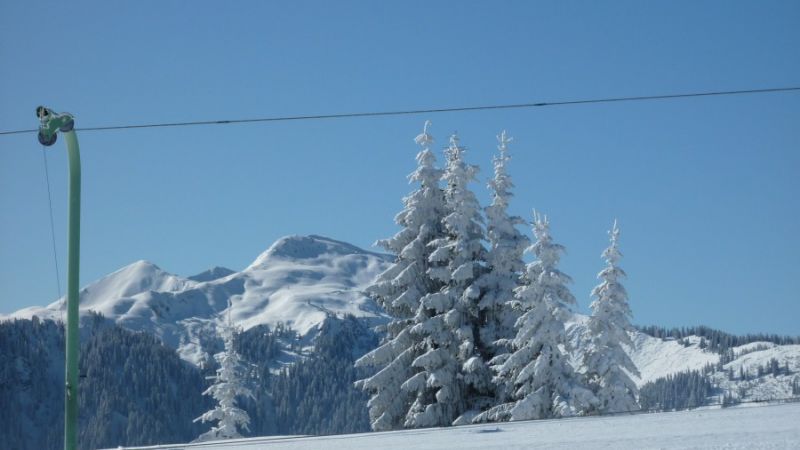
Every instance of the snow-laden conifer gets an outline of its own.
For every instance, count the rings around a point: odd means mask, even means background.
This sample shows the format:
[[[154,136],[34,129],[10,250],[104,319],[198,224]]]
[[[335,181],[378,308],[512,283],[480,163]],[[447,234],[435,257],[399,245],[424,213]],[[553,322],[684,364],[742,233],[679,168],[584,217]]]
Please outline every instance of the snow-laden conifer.
[[[419,188],[403,199],[404,209],[396,215],[395,222],[403,228],[391,238],[378,241],[376,244],[397,255],[397,259],[391,267],[379,276],[374,284],[369,290],[388,314],[395,318],[410,319],[416,314],[420,297],[440,287],[425,275],[429,266],[428,260],[431,250],[428,243],[443,236],[443,227],[442,222],[446,209],[443,191],[438,184],[443,172],[435,166],[436,159],[429,146],[435,141],[429,133],[430,121],[426,121],[422,133],[415,138],[415,142],[423,148],[416,156],[418,167],[408,177],[410,183],[419,183]],[[394,330],[390,327],[390,336],[397,336],[401,330]]]
[[[628,374],[638,374],[638,370],[623,348],[623,344],[633,346],[628,332],[632,329],[629,319],[631,315],[627,293],[620,280],[627,275],[619,265],[622,255],[618,248],[620,232],[616,220],[610,232],[610,246],[601,254],[608,265],[597,275],[602,282],[592,290],[592,296],[596,298],[591,305],[592,313],[587,326],[590,336],[590,341],[583,358],[586,380],[598,399],[597,411],[601,413],[625,412],[639,409],[636,399],[638,394],[637,386]]]
[[[406,421],[406,427],[444,426],[467,421],[481,409],[487,406],[491,389],[491,373],[478,347],[479,311],[478,306],[482,293],[477,281],[486,271],[486,251],[483,246],[484,234],[480,205],[468,185],[475,180],[478,169],[464,162],[464,148],[459,145],[458,136],[452,135],[446,152],[447,164],[443,177],[447,214],[444,219],[445,236],[430,243],[431,250],[429,276],[445,285],[437,292],[429,293],[421,299],[422,306],[417,316],[417,324],[411,330],[412,334],[424,337],[425,353],[413,360],[413,366],[422,370],[404,385],[406,389],[415,393],[415,399]]]
[[[435,157],[429,148],[434,139],[429,133],[430,122],[426,121],[423,132],[415,138],[415,142],[422,147],[416,158],[418,166],[409,176],[410,183],[419,183],[419,188],[403,199],[404,208],[394,219],[402,228],[395,236],[377,243],[398,256],[395,263],[386,271],[380,275],[368,291],[393,319],[387,326],[386,336],[381,346],[365,355],[356,362],[356,366],[370,366],[380,369],[374,376],[357,382],[357,386],[372,393],[368,404],[371,425],[374,430],[389,430],[403,427],[414,397],[408,385],[404,389],[403,385],[419,371],[411,364],[422,352],[421,335],[409,332],[416,323],[421,298],[429,293],[438,291],[443,283],[428,276],[429,258],[433,249],[429,244],[443,236],[443,220],[445,212],[444,194],[439,184],[443,172],[435,166]]]
[[[506,167],[509,160],[508,145],[512,140],[503,130],[497,137],[499,154],[494,157],[494,177],[488,183],[493,198],[491,205],[485,208],[487,221],[487,235],[489,246],[487,256],[488,272],[481,278],[484,293],[479,304],[482,318],[480,333],[480,341],[488,347],[488,353],[493,356],[503,354],[511,350],[511,341],[515,334],[514,324],[519,315],[511,306],[514,289],[518,287],[521,275],[525,268],[522,256],[526,247],[530,245],[529,239],[516,228],[526,222],[520,216],[509,216],[508,208],[512,195],[511,190],[514,186]],[[505,398],[504,392],[498,392],[498,397],[502,402]]]
[[[220,333],[224,342],[224,351],[213,355],[219,366],[214,376],[208,377],[214,383],[202,394],[212,396],[217,402],[217,406],[195,419],[194,422],[218,422],[209,431],[199,436],[196,441],[240,438],[239,428],[249,431],[250,418],[247,412],[237,407],[236,397],[247,397],[254,399],[253,393],[247,382],[248,369],[234,348],[235,329],[228,316],[227,321],[220,326]]]
[[[536,260],[527,265],[521,286],[516,289],[514,304],[522,313],[516,323],[517,333],[512,343],[514,351],[509,354],[498,356],[492,362],[497,373],[496,383],[506,383],[514,401],[498,405],[476,417],[475,421],[498,420],[522,420],[569,416],[581,414],[588,410],[596,401],[591,392],[582,386],[568,359],[568,342],[566,338],[564,322],[569,317],[569,307],[575,304],[575,299],[566,285],[572,280],[557,268],[560,256],[565,251],[562,245],[554,243],[551,237],[547,218],[534,213],[534,235],[537,241],[526,250],[536,255]]]

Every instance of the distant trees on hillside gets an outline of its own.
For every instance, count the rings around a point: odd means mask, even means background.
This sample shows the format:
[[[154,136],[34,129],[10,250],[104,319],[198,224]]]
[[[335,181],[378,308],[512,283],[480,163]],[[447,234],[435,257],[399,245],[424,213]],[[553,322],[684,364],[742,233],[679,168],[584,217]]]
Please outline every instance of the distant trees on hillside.
[[[6,412],[0,424],[0,441],[3,447],[11,449],[48,449],[63,448],[64,368],[64,327],[52,321],[41,321],[36,317],[32,320],[17,320],[0,322],[0,404]]]
[[[79,443],[85,449],[187,442],[205,430],[191,421],[214,403],[200,394],[208,384],[203,375],[216,368],[200,369],[181,360],[176,353],[151,335],[123,329],[95,315],[82,326]],[[372,374],[353,366],[353,361],[377,344],[380,336],[359,319],[329,317],[322,325],[314,342],[315,351],[305,353],[296,364],[286,366],[288,352],[295,354],[309,344],[288,327],[254,327],[236,336],[235,345],[242,358],[255,363],[255,399],[243,399],[239,405],[251,416],[251,435],[290,434],[329,434],[369,431],[368,394],[352,384]],[[0,322],[0,403],[11,412],[0,423],[0,447],[18,450],[47,450],[63,448],[63,326],[54,322],[35,319]],[[749,389],[770,377],[781,377],[795,396],[800,395],[800,378],[785,362],[776,359],[746,370],[727,370],[726,376],[743,388],[725,392],[711,388],[696,375],[679,374],[645,385],[640,395],[646,409],[680,409],[717,401],[729,406],[746,397]],[[699,372],[708,381],[716,365],[709,365]]]
[[[203,373],[214,373],[217,368],[200,369],[180,359],[177,353],[151,334],[124,329],[98,315],[82,319],[79,402],[79,444],[82,449],[189,442],[205,430],[192,420],[213,406],[213,400],[200,394],[209,385]],[[258,326],[236,335],[234,346],[244,360],[254,362],[254,398],[241,398],[238,406],[250,414],[252,435],[289,434],[331,434],[369,430],[366,395],[352,383],[368,374],[353,367],[353,360],[377,345],[377,335],[354,317],[331,318],[324,322],[315,340],[315,352],[306,355],[297,363],[280,370],[276,366],[287,350],[300,351],[302,344],[297,332],[286,326]],[[63,448],[63,387],[64,335],[62,323],[35,319],[0,322],[0,403],[11,412],[0,423],[0,447],[18,450],[55,450]]]
[[[210,405],[200,394],[204,381],[198,369],[181,360],[176,353],[151,334],[126,330],[113,325],[97,314],[82,318],[82,337],[79,366],[80,373],[79,398],[79,446],[86,449],[189,441],[202,430],[190,420]],[[9,412],[0,423],[0,447],[11,449],[49,450],[63,448],[64,331],[61,323],[33,319],[0,322],[0,403]]]
[[[686,371],[664,377],[648,383],[640,388],[639,402],[643,410],[658,411],[668,411],[699,407],[707,403],[707,398],[713,394],[713,385],[701,371]]]
[[[757,334],[735,335],[711,328],[707,326],[679,327],[668,328],[650,325],[651,326],[637,326],[636,328],[640,331],[651,336],[664,339],[668,338],[681,339],[691,336],[697,336],[703,338],[709,350],[719,353],[723,353],[732,347],[740,346],[754,342],[770,342],[779,345],[796,345],[800,344],[800,336],[789,336],[773,334]]]
[[[332,318],[325,321],[314,341],[315,353],[282,370],[276,375],[271,376],[270,398],[274,405],[276,427],[275,434],[303,434],[322,435],[361,432],[371,429],[367,405],[368,396],[354,385],[355,381],[369,374],[363,369],[354,368],[353,361],[369,349],[375,348],[378,342],[378,336],[363,323],[351,316],[338,319]]]

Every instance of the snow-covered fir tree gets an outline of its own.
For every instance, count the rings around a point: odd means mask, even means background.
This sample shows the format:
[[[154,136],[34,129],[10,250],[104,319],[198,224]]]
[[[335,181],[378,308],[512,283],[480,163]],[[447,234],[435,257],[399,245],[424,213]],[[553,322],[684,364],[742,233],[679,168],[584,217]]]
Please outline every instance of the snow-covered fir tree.
[[[635,365],[623,348],[623,344],[631,347],[632,343],[628,332],[632,329],[629,319],[631,315],[627,293],[620,280],[627,275],[618,265],[622,255],[618,248],[620,231],[616,221],[610,231],[610,246],[601,254],[608,265],[597,275],[603,281],[593,289],[592,295],[596,299],[591,303],[592,314],[587,327],[591,337],[589,344],[583,356],[583,362],[587,382],[599,400],[596,410],[600,413],[626,412],[639,409],[636,398],[638,394],[637,388],[629,373],[639,375]]]
[[[417,315],[422,297],[441,288],[443,283],[430,277],[428,271],[430,264],[428,260],[433,249],[429,244],[443,237],[443,219],[446,211],[444,193],[439,184],[443,172],[435,166],[436,160],[430,149],[433,139],[429,132],[430,121],[426,121],[423,132],[415,138],[415,142],[422,147],[416,158],[418,166],[409,176],[410,183],[419,183],[419,188],[403,199],[404,208],[395,218],[395,222],[403,228],[393,237],[377,243],[398,256],[397,260],[389,269],[380,275],[368,291],[393,319],[387,326],[385,339],[380,346],[356,361],[356,365],[374,367],[379,369],[375,376],[356,382],[358,386],[372,393],[368,406],[371,425],[374,430],[388,430],[406,427],[406,416],[415,397],[402,385],[420,371],[411,364],[423,352],[422,336],[410,332],[418,319]]]
[[[217,402],[217,406],[194,420],[194,422],[218,422],[209,431],[199,436],[196,441],[240,438],[239,427],[249,431],[250,418],[247,412],[237,407],[236,396],[255,398],[252,391],[247,382],[247,369],[240,356],[234,348],[235,329],[228,315],[227,321],[220,325],[220,331],[224,344],[224,351],[213,355],[219,366],[214,376],[208,377],[214,383],[202,394],[212,396]]]
[[[496,406],[476,417],[475,421],[498,420],[522,420],[569,416],[582,414],[596,403],[596,399],[589,390],[582,386],[579,378],[570,364],[568,355],[561,349],[569,350],[564,323],[569,315],[569,306],[575,304],[575,299],[566,285],[572,280],[557,268],[560,256],[565,251],[562,245],[554,243],[551,237],[547,218],[534,213],[534,235],[537,241],[526,250],[536,255],[536,260],[527,265],[521,286],[516,289],[514,304],[522,313],[516,323],[517,333],[513,341],[514,352],[496,357],[492,362],[497,374],[495,382],[508,384],[513,400]]]
[[[520,216],[509,216],[508,208],[512,193],[513,184],[506,167],[509,160],[508,145],[512,140],[503,130],[497,137],[499,154],[494,157],[494,176],[488,184],[492,197],[492,204],[485,208],[487,221],[487,235],[489,246],[487,257],[488,271],[480,280],[484,293],[479,304],[481,317],[480,340],[487,348],[485,353],[494,356],[506,353],[511,350],[511,341],[515,334],[514,325],[519,316],[518,312],[511,307],[514,289],[518,287],[525,265],[522,258],[525,248],[530,245],[529,239],[516,228],[526,222]],[[500,389],[495,393],[497,402],[507,401],[507,393]]]
[[[411,330],[412,334],[424,337],[425,353],[415,359],[411,365],[421,371],[404,384],[404,388],[414,393],[415,399],[406,421],[408,427],[443,426],[467,422],[476,414],[491,403],[491,373],[479,349],[479,304],[482,293],[477,281],[486,271],[483,222],[480,205],[468,185],[475,180],[478,168],[464,162],[464,148],[459,145],[458,136],[452,135],[446,152],[447,165],[443,176],[447,214],[444,219],[445,237],[435,240],[429,244],[433,251],[429,258],[432,267],[427,270],[430,277],[444,284],[441,290],[423,296],[416,319],[418,323]]]

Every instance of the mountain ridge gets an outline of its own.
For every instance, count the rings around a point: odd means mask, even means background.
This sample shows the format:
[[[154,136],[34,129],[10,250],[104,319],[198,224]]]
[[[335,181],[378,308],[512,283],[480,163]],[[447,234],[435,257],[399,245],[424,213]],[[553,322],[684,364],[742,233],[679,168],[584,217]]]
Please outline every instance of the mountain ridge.
[[[279,239],[242,271],[225,274],[225,269],[212,273],[213,269],[200,274],[201,280],[181,277],[163,270],[155,264],[144,260],[135,261],[80,289],[80,309],[82,316],[93,310],[127,329],[150,332],[178,351],[182,358],[197,365],[208,356],[205,349],[214,338],[214,324],[228,314],[237,325],[245,329],[260,325],[276,326],[279,322],[290,326],[301,335],[312,335],[326,317],[352,315],[373,324],[384,322],[387,318],[363,291],[377,275],[388,267],[392,256],[366,251],[353,245],[318,235],[305,236],[291,235]],[[65,299],[61,298],[45,307],[27,307],[0,319],[33,318],[62,320]]]

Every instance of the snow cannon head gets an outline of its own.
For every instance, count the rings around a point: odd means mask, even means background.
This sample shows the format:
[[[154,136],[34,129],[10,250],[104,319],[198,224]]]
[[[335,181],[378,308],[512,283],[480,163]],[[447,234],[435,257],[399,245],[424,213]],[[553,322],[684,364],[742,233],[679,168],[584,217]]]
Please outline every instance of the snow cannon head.
[[[39,105],[36,109],[36,114],[40,122],[38,135],[38,139],[41,144],[45,146],[52,146],[56,141],[58,131],[69,132],[73,130],[74,126],[74,117],[68,113],[57,113],[50,109]]]

